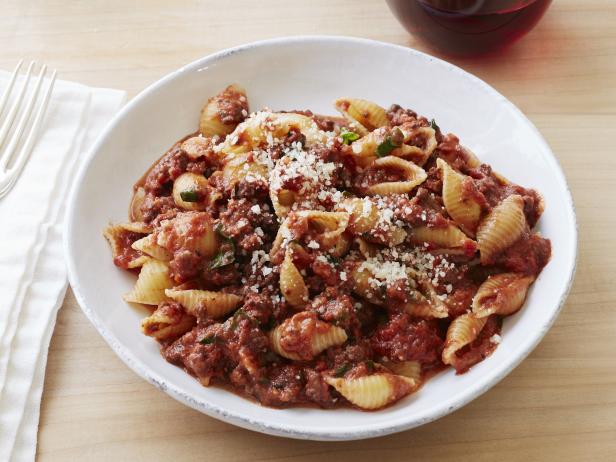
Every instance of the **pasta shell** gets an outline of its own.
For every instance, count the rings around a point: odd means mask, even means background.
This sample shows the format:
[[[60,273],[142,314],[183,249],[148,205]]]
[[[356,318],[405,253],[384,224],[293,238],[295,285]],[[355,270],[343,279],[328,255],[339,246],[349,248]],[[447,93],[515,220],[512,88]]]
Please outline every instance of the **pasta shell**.
[[[408,234],[404,229],[398,226],[391,226],[388,233],[389,235],[386,243],[390,247],[394,247],[399,245],[403,243],[406,239]]]
[[[492,210],[481,222],[477,230],[477,240],[479,247],[481,264],[485,265],[493,263],[496,256],[519,239],[527,228],[527,225],[524,213],[524,201],[522,197],[518,195],[511,195],[506,198]]]
[[[345,234],[341,234],[339,238],[336,240],[334,245],[328,249],[329,254],[335,257],[341,257],[345,255],[348,251],[350,247],[351,243],[351,238]]]
[[[327,377],[324,380],[350,402],[361,409],[369,410],[373,410],[381,408],[396,401],[417,389],[417,383],[412,379],[405,377],[392,374],[385,374],[383,373],[354,379]]]
[[[306,137],[305,145],[310,146],[317,143],[325,143],[327,140],[327,135],[319,129],[315,121],[311,118],[301,114],[295,113],[272,113],[270,117],[270,122],[274,128],[274,137],[281,138],[286,137],[290,130],[298,130]]]
[[[404,135],[404,145],[399,149],[392,151],[392,155],[411,161],[420,166],[423,166],[435,150],[438,144],[435,130],[429,127],[420,127],[412,128],[405,124],[399,127],[402,131]],[[416,145],[418,142],[420,145]]]
[[[109,242],[114,260],[125,251],[125,246],[129,243],[131,238],[127,234],[131,233],[138,234],[144,234],[151,231],[150,225],[140,222],[131,222],[115,225],[110,225],[104,230],[103,235],[108,242]],[[147,260],[148,256],[137,254],[126,264],[126,268],[136,268],[141,266]],[[127,243],[127,238],[129,239]]]
[[[293,237],[288,227],[288,218],[286,218],[279,227],[271,248],[270,253],[270,257],[274,257],[276,253],[290,241]]]
[[[186,154],[189,158],[194,160],[207,155],[211,152],[213,148],[213,144],[211,139],[203,136],[194,136],[186,140],[181,144],[181,148]]]
[[[217,252],[219,245],[217,234],[213,226],[213,219],[208,213],[195,211],[180,212],[173,219],[162,220],[159,226],[154,233],[155,239],[157,245],[165,248],[170,254],[180,249],[185,250],[195,250],[202,256],[208,258],[212,256]]]
[[[519,310],[525,301],[528,290],[534,279],[532,276],[516,273],[503,273],[490,276],[479,288],[472,302],[472,312],[479,318],[490,316],[492,314],[496,314],[504,316],[510,315]]]
[[[482,163],[481,162],[477,156],[469,149],[463,146],[460,146],[462,152],[464,156],[465,163],[468,168],[476,168],[480,167]]]
[[[300,307],[305,305],[308,300],[308,289],[301,274],[293,262],[292,257],[292,252],[288,249],[286,252],[285,258],[280,268],[280,279],[279,283],[281,292],[287,302],[294,307]]]
[[[378,252],[378,248],[373,244],[360,237],[358,237],[353,240],[357,245],[360,252],[363,257],[367,259],[373,257],[375,257]]]
[[[283,357],[294,360],[308,360],[313,358],[321,353],[330,347],[344,344],[347,339],[347,335],[344,329],[324,322],[317,319],[309,319],[309,322],[313,322],[312,336],[310,340],[310,351],[303,351],[300,353],[285,350],[282,345],[281,341],[289,325],[295,323],[302,323],[302,320],[306,318],[303,313],[298,313],[275,328],[269,333],[270,343],[272,350]]]
[[[310,146],[327,141],[327,135],[319,129],[315,121],[311,118],[301,114],[293,113],[277,113],[262,111],[250,117],[240,124],[225,140],[220,149],[225,153],[237,153],[246,152],[258,149],[274,144],[276,140],[284,139],[291,130],[298,130],[305,138],[305,145]]]
[[[292,191],[284,189],[279,190],[275,190],[270,187],[270,198],[272,202],[276,216],[282,218],[286,217],[295,201],[295,193]]]
[[[313,355],[316,356],[330,347],[344,344],[348,338],[345,330],[337,326],[332,325],[328,325],[328,328],[323,332],[317,332],[313,337],[311,345]]]
[[[415,317],[426,318],[448,318],[448,311],[446,306],[443,302],[436,300],[430,300],[416,290],[416,294],[417,301],[404,304],[404,309],[411,315]]]
[[[242,154],[236,154],[226,157],[222,172],[225,187],[228,189],[232,189],[235,185],[242,181],[259,181],[268,182],[268,170],[266,166],[253,161],[248,161],[249,155],[247,152]]]
[[[403,181],[380,183],[372,186],[367,189],[367,194],[372,195],[386,195],[407,193],[411,191],[426,180],[427,176],[426,172],[420,167],[410,162],[394,156],[388,156],[377,159],[372,165],[372,168],[381,169],[391,169],[399,171],[403,176]]]
[[[361,235],[371,230],[377,225],[379,218],[379,211],[376,205],[368,198],[347,198],[340,205],[341,209],[349,213],[349,221],[347,230],[353,234],[357,235]]]
[[[420,290],[412,290],[413,300],[405,304],[404,309],[413,316],[424,318],[444,318],[448,317],[448,309],[444,302],[438,297],[435,289],[430,280],[419,274],[415,275],[411,272],[411,276],[415,277],[415,282]]]
[[[270,345],[272,350],[279,355],[295,361],[299,361],[303,358],[298,354],[293,352],[289,352],[283,349],[280,342],[281,342],[282,330],[281,326],[276,326],[269,334]]]
[[[153,225],[144,222],[135,221],[131,222],[124,223],[117,225],[124,230],[135,233],[140,234],[150,234],[153,230]]]
[[[187,313],[198,317],[207,315],[213,318],[218,318],[222,317],[236,309],[242,303],[242,298],[237,295],[229,293],[200,290],[188,290],[166,289],[165,295],[179,303],[184,307]]]
[[[164,305],[158,308],[149,316],[142,320],[141,329],[144,334],[155,338],[160,341],[177,338],[192,329],[195,323],[195,318],[182,312],[177,312],[168,306]]]
[[[122,249],[122,239],[121,241],[122,234],[125,230],[119,225],[111,225],[111,224],[105,228],[103,232],[103,235],[108,242],[111,248],[112,254],[114,258],[121,253]]]
[[[352,270],[351,275],[353,286],[353,291],[359,296],[373,304],[382,305],[384,302],[384,297],[382,292],[376,288],[370,283],[374,276],[371,271],[365,268],[360,269],[360,264]]]
[[[455,225],[450,224],[446,227],[442,228],[424,226],[412,228],[410,232],[410,238],[412,243],[417,244],[428,243],[435,247],[443,249],[447,249],[447,253],[454,254],[465,254],[474,253],[476,247],[476,243],[470,239]]]
[[[373,163],[374,160],[377,159],[377,154],[378,146],[386,140],[392,133],[392,127],[381,127],[365,135],[351,144],[352,151],[356,162],[360,167],[366,167]],[[402,147],[395,148],[391,151],[391,155],[398,155],[405,149],[405,145],[400,146]]]
[[[437,165],[441,172],[443,184],[442,191],[443,201],[448,214],[466,233],[473,237],[481,216],[481,205],[464,194],[463,182],[469,177],[457,172],[452,168],[443,160],[439,158],[437,161]]]
[[[124,301],[152,305],[157,305],[161,302],[170,300],[165,296],[165,289],[169,289],[174,285],[169,275],[169,268],[165,263],[152,259],[148,259],[143,265],[133,290],[124,296]]]
[[[201,175],[189,172],[181,174],[175,181],[174,180],[172,194],[175,204],[179,207],[186,210],[205,210],[209,204],[221,196],[213,191],[207,179]],[[190,200],[185,200],[181,197],[187,194],[191,195]]]
[[[129,216],[130,220],[135,221],[143,221],[144,217],[142,212],[141,207],[145,199],[146,194],[144,188],[140,186],[135,191],[131,199],[129,210]]]
[[[333,246],[347,228],[350,216],[345,212],[327,212],[310,210],[298,211],[297,216],[306,220],[308,224],[309,229],[317,234],[316,239],[320,242],[323,247],[327,248]]]
[[[246,96],[244,89],[236,85],[231,85],[213,98],[210,98],[201,111],[199,126],[200,132],[205,136],[224,136],[232,132],[236,128],[236,123],[223,123],[220,115],[222,111],[221,103],[226,100],[231,100],[247,109]]]
[[[455,353],[462,348],[475,340],[487,322],[487,318],[478,318],[472,313],[468,313],[458,317],[452,321],[447,330],[445,345],[442,355],[442,362],[451,365],[455,362]]]
[[[356,98],[339,98],[334,103],[335,108],[346,118],[356,121],[369,131],[385,126],[389,123],[385,109],[370,101]]]
[[[156,239],[154,234],[150,234],[136,241],[132,244],[132,248],[152,257],[158,260],[165,261],[170,261],[172,257],[171,253],[163,247],[157,244]]]
[[[391,247],[399,245],[406,239],[407,235],[406,231],[400,227],[393,224],[389,221],[384,219],[380,210],[368,197],[363,198],[348,198],[339,204],[339,210],[343,210],[349,213],[349,222],[346,231],[354,235],[364,236],[374,234],[371,232],[378,228],[380,231],[377,236],[367,237],[371,240],[380,244],[386,244]]]
[[[396,362],[386,361],[382,364],[397,375],[403,376],[412,379],[418,384],[421,380],[421,364],[417,361],[408,361]]]

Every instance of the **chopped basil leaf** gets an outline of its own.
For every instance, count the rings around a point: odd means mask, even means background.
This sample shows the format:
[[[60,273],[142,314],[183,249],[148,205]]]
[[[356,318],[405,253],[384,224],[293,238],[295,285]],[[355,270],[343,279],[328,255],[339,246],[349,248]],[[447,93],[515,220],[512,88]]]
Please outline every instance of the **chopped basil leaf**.
[[[440,130],[440,129],[436,122],[435,123],[435,119],[431,119],[430,123],[430,127],[436,131]]]
[[[209,269],[214,269],[226,266],[234,262],[235,260],[235,244],[233,240],[224,233],[223,229],[222,224],[219,223],[215,228],[216,233],[218,234],[222,241],[221,245],[220,250],[212,259],[209,264]]]
[[[226,234],[225,233],[222,224],[223,223],[218,223],[215,228],[215,232],[222,238],[225,239],[232,239]]]
[[[198,202],[199,200],[199,194],[194,190],[187,190],[185,191],[181,191],[180,194],[181,199],[186,202]]]
[[[384,141],[377,146],[377,156],[381,157],[389,155],[394,149],[401,146],[404,138],[404,136],[400,129],[396,128],[392,132],[391,136],[387,137]]]
[[[232,317],[231,328],[234,332],[237,327],[241,318],[245,319],[251,322],[255,327],[259,327],[259,321],[254,318],[248,314],[241,308],[234,313]]]
[[[344,144],[349,145],[351,144],[351,142],[355,141],[360,138],[360,135],[354,132],[349,131],[345,131],[340,134]]]
[[[230,328],[231,328],[234,332],[237,327],[239,320],[239,318],[246,315],[242,308],[240,308],[233,314]]]
[[[211,344],[216,342],[216,339],[217,341],[216,335],[209,335],[211,336],[204,337],[199,343],[203,345],[206,345]]]
[[[368,370],[368,372],[372,373],[374,371],[375,367],[375,363],[371,360],[366,360],[368,361],[365,361],[366,366]]]
[[[235,251],[234,246],[230,247],[229,246],[226,250],[222,250],[215,255],[209,264],[209,269],[214,269],[223,267],[229,265],[235,261]]]
[[[391,139],[387,138],[385,141],[378,145],[377,150],[377,154],[379,157],[383,157],[389,155],[396,147],[391,143]]]
[[[351,365],[347,363],[345,363],[337,369],[335,370],[334,375],[336,377],[342,377],[351,369]]]
[[[334,265],[338,265],[339,264],[341,260],[338,258],[330,254],[327,254],[325,255],[330,264]]]

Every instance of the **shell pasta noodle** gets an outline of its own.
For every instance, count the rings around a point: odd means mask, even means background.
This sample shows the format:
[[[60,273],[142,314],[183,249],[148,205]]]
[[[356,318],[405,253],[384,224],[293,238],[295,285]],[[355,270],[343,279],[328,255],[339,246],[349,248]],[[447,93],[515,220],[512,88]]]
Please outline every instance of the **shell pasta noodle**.
[[[109,225],[102,233],[109,242],[114,265],[137,276],[132,290],[124,296],[124,301],[146,306],[150,314],[142,320],[141,332],[156,341],[164,358],[196,378],[204,386],[220,386],[271,407],[316,406],[326,409],[348,407],[372,412],[405,400],[434,375],[451,367],[459,375],[488,357],[500,344],[503,319],[520,311],[551,254],[551,243],[534,230],[545,206],[539,193],[504,178],[479,159],[452,134],[444,133],[436,122],[395,104],[387,108],[362,98],[342,97],[333,102],[339,116],[316,115],[310,111],[251,110],[247,92],[235,83],[209,98],[195,121],[194,132],[175,143],[136,183],[130,205],[130,222]]]

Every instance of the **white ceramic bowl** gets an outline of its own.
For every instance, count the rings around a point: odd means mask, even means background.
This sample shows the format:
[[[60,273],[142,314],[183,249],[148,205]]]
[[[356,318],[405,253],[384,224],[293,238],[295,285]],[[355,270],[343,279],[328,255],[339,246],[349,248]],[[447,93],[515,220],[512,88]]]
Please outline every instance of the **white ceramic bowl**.
[[[131,101],[114,119],[99,138],[77,176],[69,199],[64,240],[71,285],[81,308],[116,353],[135,372],[176,399],[211,416],[245,428],[293,438],[325,440],[344,440],[374,437],[408,429],[432,421],[455,410],[487,391],[526,357],[552,325],[564,301],[572,281],[576,259],[576,225],[572,199],[560,166],[539,132],[514,105],[481,80],[448,63],[408,48],[373,41],[338,37],[301,37],[270,40],[233,48],[199,60],[163,78]],[[168,363],[160,356],[157,342],[141,334],[138,325],[146,313],[124,303],[120,297],[132,287],[135,277],[113,266],[108,246],[100,234],[109,221],[125,221],[133,182],[177,139],[196,129],[200,109],[206,98],[234,81],[246,87],[252,109],[268,106],[273,109],[308,109],[323,113],[333,113],[332,101],[339,96],[355,96],[370,99],[384,106],[398,103],[428,117],[434,117],[443,130],[453,132],[484,161],[515,182],[540,190],[548,204],[538,229],[553,242],[553,258],[531,289],[525,308],[505,321],[501,344],[492,356],[459,377],[450,370],[431,379],[419,392],[379,412],[363,412],[351,409],[329,410],[302,408],[283,410],[267,408],[218,388],[204,388],[183,370]]]

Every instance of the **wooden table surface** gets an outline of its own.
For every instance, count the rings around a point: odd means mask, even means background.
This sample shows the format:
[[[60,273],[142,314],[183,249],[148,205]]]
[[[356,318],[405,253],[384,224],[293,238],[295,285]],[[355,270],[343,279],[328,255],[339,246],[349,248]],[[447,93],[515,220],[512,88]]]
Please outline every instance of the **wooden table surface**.
[[[38,457],[42,460],[188,460],[313,460],[334,457],[340,461],[382,460],[616,460],[616,193],[616,151],[611,137],[616,135],[616,2],[612,0],[556,0],[537,29],[503,55],[479,59],[454,59],[450,60],[491,84],[521,108],[544,134],[563,166],[574,195],[580,231],[578,272],[569,300],[555,325],[529,358],[496,387],[461,410],[438,421],[404,433],[360,442],[327,443],[287,440],[254,433],[218,421],[187,408],[137,377],[116,357],[81,312],[70,290],[59,315],[49,357],[40,423]],[[248,41],[293,34],[332,34],[360,36],[426,49],[403,31],[381,0],[243,1],[89,0],[4,0],[0,20],[0,68],[11,69],[19,57],[39,59],[58,68],[62,78],[93,85],[127,89],[130,98],[153,81],[184,64],[215,51]]]

